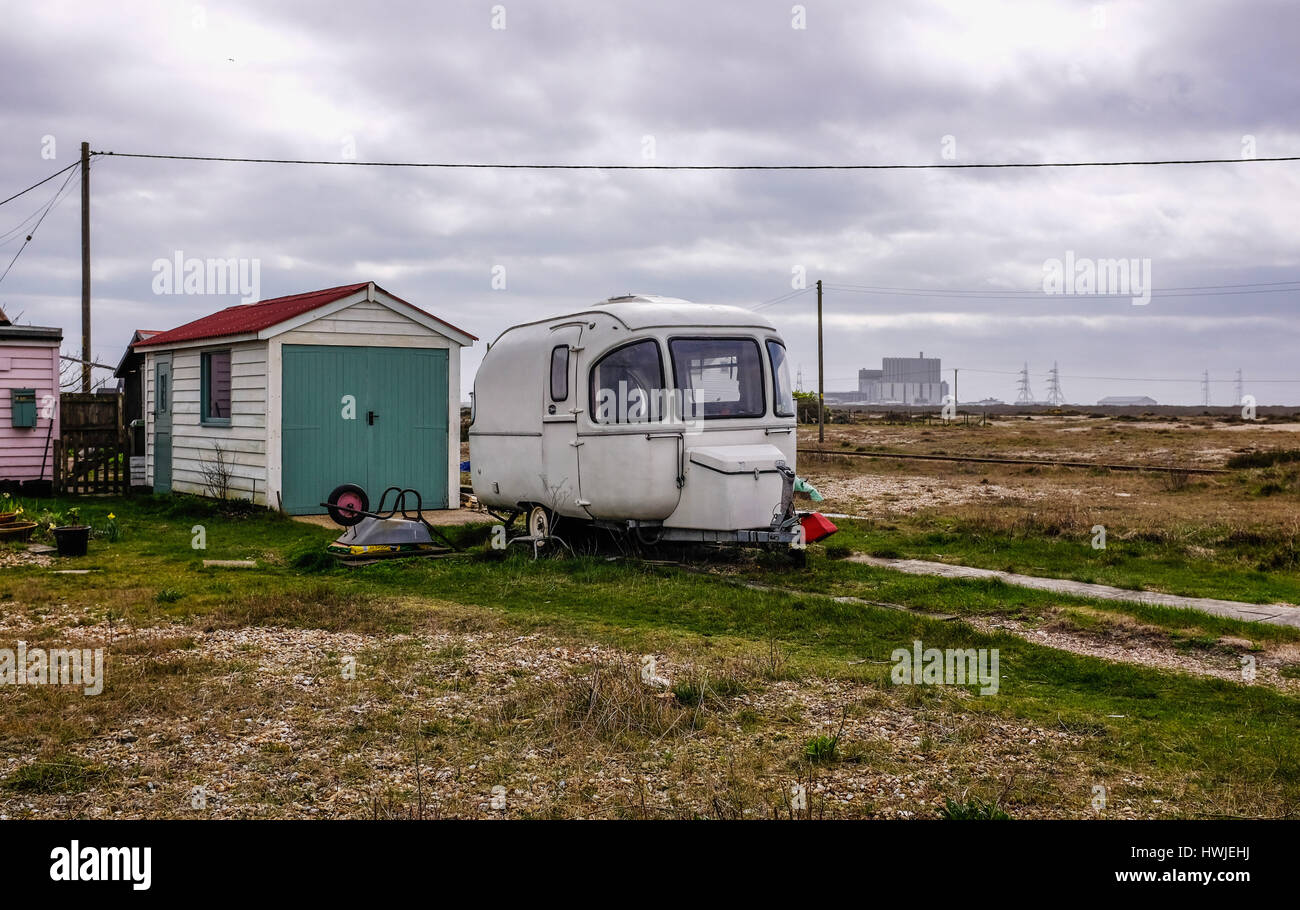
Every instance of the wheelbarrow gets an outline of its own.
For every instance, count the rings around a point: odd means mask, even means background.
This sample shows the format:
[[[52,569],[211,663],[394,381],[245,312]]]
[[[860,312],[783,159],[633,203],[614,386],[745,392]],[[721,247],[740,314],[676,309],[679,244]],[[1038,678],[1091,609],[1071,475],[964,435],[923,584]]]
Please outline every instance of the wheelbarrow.
[[[458,549],[446,536],[423,517],[422,497],[417,490],[392,486],[384,491],[375,510],[371,512],[368,497],[363,488],[355,484],[343,484],[333,489],[326,502],[320,503],[335,523],[347,530],[327,547],[327,551],[337,557],[387,558],[441,554]],[[392,506],[386,509],[389,494],[394,494]],[[442,545],[434,542],[435,537]]]

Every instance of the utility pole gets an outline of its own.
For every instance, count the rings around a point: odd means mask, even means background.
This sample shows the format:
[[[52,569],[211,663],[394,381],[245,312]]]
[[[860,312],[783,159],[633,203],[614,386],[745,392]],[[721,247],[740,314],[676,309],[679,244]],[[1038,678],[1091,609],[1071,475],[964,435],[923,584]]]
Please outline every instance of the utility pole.
[[[817,288],[818,354],[818,405],[819,443],[824,442],[824,356],[822,306],[823,295],[822,280],[818,279],[816,284]]]
[[[954,368],[953,371],[954,377],[953,381],[952,394],[954,406],[956,406],[959,401],[957,392],[958,374],[959,368]]]
[[[82,393],[91,392],[91,359],[90,270],[90,232],[89,143],[84,140],[81,144],[80,170],[81,174],[81,239],[82,261]]]

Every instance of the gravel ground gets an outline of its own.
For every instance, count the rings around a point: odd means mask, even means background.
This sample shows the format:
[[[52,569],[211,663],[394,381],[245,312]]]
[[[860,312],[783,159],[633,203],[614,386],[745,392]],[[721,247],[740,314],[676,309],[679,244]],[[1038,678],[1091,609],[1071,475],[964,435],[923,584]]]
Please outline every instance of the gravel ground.
[[[914,476],[866,473],[853,476],[829,476],[815,463],[803,467],[809,480],[826,499],[817,508],[827,511],[838,510],[846,513],[887,514],[909,514],[927,509],[983,501],[995,502],[1013,499],[1020,501],[1038,500],[1048,496],[1047,492],[980,481],[976,478]]]
[[[38,619],[44,631],[63,624],[65,639],[88,647],[106,645],[109,693],[115,676],[131,681],[147,664],[182,667],[174,711],[150,710],[148,693],[132,694],[119,723],[70,744],[71,754],[108,772],[104,780],[76,793],[19,793],[0,789],[0,817],[311,817],[438,816],[471,817],[766,816],[791,814],[792,794],[802,785],[813,816],[894,818],[933,817],[945,798],[1004,793],[1015,817],[1089,816],[1093,778],[1078,749],[1087,732],[1036,727],[962,709],[965,690],[897,691],[842,680],[754,678],[744,691],[707,707],[700,727],[632,746],[547,727],[557,690],[595,667],[636,669],[642,656],[497,630],[381,636],[281,628],[206,629],[183,625],[136,629],[113,628],[66,607]],[[1138,778],[1111,782],[1110,816],[1157,817],[1174,809]],[[835,734],[842,724],[843,761],[811,768],[799,759],[810,736]],[[658,654],[656,672],[670,680],[683,680],[700,669]],[[0,759],[0,776],[7,776],[32,759],[13,750]],[[10,688],[0,693],[0,708],[31,694]],[[348,656],[356,659],[355,679],[346,679],[340,669]],[[22,632],[11,613],[3,626],[6,638]],[[669,691],[651,696],[677,704]]]

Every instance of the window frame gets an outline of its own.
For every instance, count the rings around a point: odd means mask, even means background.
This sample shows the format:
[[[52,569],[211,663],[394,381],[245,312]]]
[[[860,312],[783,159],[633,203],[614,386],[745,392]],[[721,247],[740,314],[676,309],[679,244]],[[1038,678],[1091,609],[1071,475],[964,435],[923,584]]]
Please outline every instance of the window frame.
[[[549,363],[548,390],[550,401],[558,403],[567,401],[570,395],[569,380],[569,375],[571,356],[571,347],[566,343],[556,345],[552,348]],[[564,386],[562,395],[556,396],[556,375],[555,371],[556,361],[556,351],[564,350],[563,382]]]
[[[753,345],[759,361],[760,410],[755,414],[705,415],[701,419],[708,421],[713,420],[760,420],[768,416],[768,405],[766,393],[766,382],[762,379],[763,373],[762,364],[765,348],[754,335],[682,335],[684,336],[669,336],[667,343],[674,385],[674,389],[683,393],[687,390],[678,385],[675,357],[671,346],[678,341],[746,341]],[[680,405],[685,408],[684,396]]]
[[[220,348],[201,352],[200,358],[201,364],[201,376],[200,425],[205,426],[215,426],[219,427],[231,425],[231,416],[219,417],[210,416],[208,412],[210,400],[212,374],[211,359],[212,355],[224,353],[230,360],[232,379],[229,395],[228,407],[233,410],[234,391],[233,386],[233,363],[232,348]]]
[[[659,392],[665,388],[665,374],[663,349],[657,337],[641,337],[622,343],[603,352],[592,364],[588,372],[588,418],[592,425],[603,428],[631,426],[639,425],[651,421],[639,421],[635,424],[618,422],[606,423],[596,419],[596,401],[597,385],[594,378],[596,371],[607,358],[621,350],[637,345],[652,344],[655,351],[658,368]]]
[[[789,413],[783,413],[778,410],[778,378],[777,367],[772,357],[770,345],[778,345],[785,354],[785,360],[787,379],[789,375],[789,366],[788,349],[782,340],[769,337],[764,340],[764,348],[768,354],[769,370],[771,375],[773,395],[772,400],[772,415],[776,417],[787,418],[796,416],[798,411],[798,405],[793,395],[794,389],[791,383],[790,390],[791,409]]]

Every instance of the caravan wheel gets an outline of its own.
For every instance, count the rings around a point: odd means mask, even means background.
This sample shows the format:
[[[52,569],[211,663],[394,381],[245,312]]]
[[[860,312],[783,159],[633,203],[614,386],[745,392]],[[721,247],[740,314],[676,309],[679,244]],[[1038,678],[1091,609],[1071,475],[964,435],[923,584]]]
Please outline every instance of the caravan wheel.
[[[528,534],[541,546],[550,538],[552,531],[552,521],[550,513],[547,509],[541,506],[535,506],[529,511],[527,523]]]

